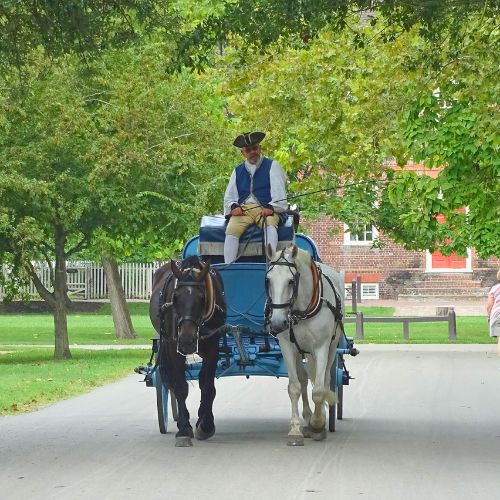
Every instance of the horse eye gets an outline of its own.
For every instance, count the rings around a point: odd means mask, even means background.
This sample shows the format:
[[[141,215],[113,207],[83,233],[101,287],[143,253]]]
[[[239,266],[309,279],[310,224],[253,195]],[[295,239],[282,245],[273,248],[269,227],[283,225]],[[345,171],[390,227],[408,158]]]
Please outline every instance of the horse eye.
[[[292,278],[289,282],[289,285],[293,286],[295,282]]]

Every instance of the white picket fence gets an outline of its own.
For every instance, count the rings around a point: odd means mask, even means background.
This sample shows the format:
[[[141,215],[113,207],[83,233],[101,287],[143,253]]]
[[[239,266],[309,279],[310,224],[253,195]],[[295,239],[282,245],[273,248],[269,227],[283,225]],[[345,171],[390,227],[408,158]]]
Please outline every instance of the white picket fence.
[[[106,278],[103,268],[95,262],[87,261],[67,261],[67,283],[70,297],[90,300],[95,299],[108,299]],[[122,283],[127,299],[149,299],[151,294],[153,273],[163,264],[159,262],[153,263],[126,263],[119,266]],[[49,264],[43,262],[35,262],[34,266],[41,281],[51,291]],[[23,295],[27,295],[36,300],[39,296],[33,283],[22,290]],[[8,276],[9,271],[7,266],[3,265],[2,270],[4,276]],[[4,298],[4,289],[0,284],[0,299]]]

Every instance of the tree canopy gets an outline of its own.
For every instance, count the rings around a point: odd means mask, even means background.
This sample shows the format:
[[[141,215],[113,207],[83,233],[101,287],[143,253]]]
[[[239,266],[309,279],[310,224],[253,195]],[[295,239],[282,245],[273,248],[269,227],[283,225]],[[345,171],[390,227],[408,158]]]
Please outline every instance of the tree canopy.
[[[56,57],[71,53],[86,57],[93,58],[98,53],[111,47],[122,46],[127,43],[140,41],[142,35],[158,26],[173,29],[177,19],[168,9],[169,2],[160,2],[149,0],[109,0],[105,2],[94,0],[76,0],[61,2],[56,2],[49,0],[3,0],[0,4],[0,61],[5,65],[20,67],[30,63],[34,52],[42,46],[47,57]]]
[[[400,209],[399,225],[404,239],[417,228],[420,233],[419,247],[441,247],[443,251],[464,253],[466,248],[475,247],[480,256],[500,255],[500,110],[497,99],[500,94],[499,71],[500,56],[495,48],[500,40],[500,31],[496,20],[477,17],[469,26],[463,28],[460,49],[451,54],[438,72],[429,74],[425,87],[405,110],[404,121],[405,144],[413,158],[429,167],[438,167],[442,169],[436,180],[429,177],[417,178],[412,173],[402,174],[390,192],[390,200]],[[437,222],[437,213],[446,216],[446,222]]]
[[[65,279],[58,292],[56,284],[58,273],[65,273],[65,259],[85,248],[111,245],[117,255],[123,257],[140,248],[154,246],[148,255],[166,258],[177,250],[175,240],[183,241],[198,223],[200,213],[214,209],[215,192],[220,196],[225,182],[224,167],[229,169],[223,101],[213,95],[210,85],[191,74],[165,74],[164,54],[159,46],[148,44],[144,46],[111,50],[93,65],[82,65],[72,57],[63,57],[56,66],[41,55],[38,64],[31,66],[21,81],[14,77],[5,80],[5,87],[0,94],[0,217],[0,259],[14,264],[13,275],[26,273],[33,279],[41,295],[53,306],[66,299]],[[45,289],[37,278],[31,261],[41,259],[56,263],[53,273],[54,290]]]
[[[278,0],[271,2],[264,0],[221,0],[217,2],[204,1],[213,7],[178,39],[178,54],[180,63],[200,69],[213,62],[213,48],[223,46],[231,41],[235,36],[243,39],[245,43],[240,52],[243,61],[250,52],[265,51],[273,44],[281,40],[297,45],[306,45],[327,27],[336,32],[346,30],[361,47],[369,40],[356,30],[353,19],[360,17],[373,25],[381,24],[376,36],[383,41],[392,41],[402,33],[416,27],[421,35],[436,47],[440,46],[443,40],[460,41],[460,27],[467,23],[470,16],[479,13],[488,18],[499,14],[500,8],[498,0],[387,0],[381,1],[363,0]]]
[[[299,193],[331,188],[310,198],[300,196],[299,202],[309,215],[328,214],[347,223],[353,228],[374,224],[408,248],[421,250],[439,248],[445,253],[465,251],[474,246],[481,256],[499,255],[498,212],[499,189],[498,138],[498,55],[494,48],[499,38],[495,20],[478,15],[461,27],[460,43],[451,41],[433,55],[434,65],[427,66],[421,55],[431,53],[433,42],[422,37],[417,26],[387,44],[376,37],[383,25],[356,24],[357,37],[346,31],[337,33],[329,29],[323,31],[305,47],[295,47],[284,41],[268,46],[268,54],[248,53],[242,69],[240,47],[246,41],[235,37],[227,48],[218,75],[229,98],[229,109],[235,120],[256,124],[271,131],[268,145],[287,167],[293,181],[291,189]],[[437,179],[416,175],[414,171],[393,172],[394,161],[404,168],[409,159],[442,169]],[[360,47],[358,39],[372,40]],[[447,217],[438,223],[438,213]]]
[[[498,167],[497,43],[499,2],[495,1],[435,0],[371,2],[367,0],[305,1],[217,0],[161,2],[142,0],[111,2],[76,1],[62,4],[22,0],[0,4],[0,52],[6,65],[25,67],[24,82],[9,77],[2,98],[3,156],[8,166],[1,182],[5,201],[15,190],[33,192],[37,213],[44,213],[45,207],[75,223],[70,242],[77,250],[92,240],[110,243],[123,257],[146,247],[156,249],[148,255],[160,255],[164,247],[157,234],[168,234],[173,249],[180,242],[193,210],[213,207],[225,182],[219,177],[205,176],[203,165],[231,165],[226,147],[212,148],[213,136],[226,137],[234,129],[262,127],[269,131],[267,145],[289,170],[296,192],[348,184],[343,197],[323,194],[302,203],[310,214],[329,213],[353,224],[373,222],[408,247],[459,251],[474,245],[484,255],[498,254],[495,231]],[[390,173],[385,162],[393,157],[403,166],[408,158],[444,168],[438,179],[416,178],[412,172]],[[205,69],[208,62],[217,69],[199,78],[181,70],[183,64]],[[71,198],[60,206],[46,190],[56,193],[60,181]],[[20,209],[15,231],[36,233]],[[149,224],[168,205],[169,220],[160,228]],[[5,234],[13,219],[5,203],[1,218]],[[164,191],[150,181],[157,176],[169,187]],[[436,225],[436,213],[445,213],[447,223]],[[42,164],[45,177],[30,177]],[[76,175],[65,170],[69,164],[82,170]],[[181,71],[176,77],[165,74],[174,66]],[[458,215],[457,209],[466,204],[468,214]],[[378,196],[383,201],[376,210],[372,203]],[[232,122],[225,121],[223,107]],[[32,150],[22,145],[34,142]]]
[[[157,236],[166,246],[175,238],[184,237],[186,230],[196,224],[200,213],[213,207],[214,199],[206,193],[223,190],[224,167],[229,164],[226,146],[199,147],[225,135],[222,99],[211,96],[209,85],[188,74],[169,76],[164,73],[162,56],[154,45],[145,48],[113,51],[92,68],[82,67],[72,61],[61,61],[59,67],[41,64],[33,69],[29,79],[11,86],[2,96],[1,173],[2,205],[10,214],[10,226],[20,232],[24,226],[30,234],[23,235],[23,242],[30,241],[29,252],[42,251],[45,241],[51,237],[54,223],[59,223],[73,235],[75,251],[89,245],[98,229],[115,238],[127,227],[127,235],[140,237],[149,228],[154,229]]]

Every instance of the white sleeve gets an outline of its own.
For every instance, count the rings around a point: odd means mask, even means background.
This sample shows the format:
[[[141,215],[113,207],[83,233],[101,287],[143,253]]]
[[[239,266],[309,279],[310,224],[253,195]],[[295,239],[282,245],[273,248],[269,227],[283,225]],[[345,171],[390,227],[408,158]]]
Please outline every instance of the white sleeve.
[[[277,161],[273,160],[270,171],[271,199],[270,203],[276,212],[282,212],[288,208],[287,195],[286,191],[287,185],[287,178],[286,174],[281,166]]]
[[[231,175],[225,192],[224,199],[224,215],[229,215],[231,211],[231,207],[234,203],[238,204],[238,193],[236,183],[236,173],[234,169]]]

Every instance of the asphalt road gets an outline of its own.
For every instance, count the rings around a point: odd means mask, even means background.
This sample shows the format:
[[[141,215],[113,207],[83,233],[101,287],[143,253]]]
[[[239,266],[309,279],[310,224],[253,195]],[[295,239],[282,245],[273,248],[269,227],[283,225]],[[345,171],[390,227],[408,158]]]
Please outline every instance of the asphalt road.
[[[194,448],[174,448],[173,434],[160,435],[157,429],[154,391],[138,383],[138,375],[96,390],[89,394],[50,406],[36,413],[0,418],[0,498],[49,499],[213,499],[287,499],[466,500],[499,500],[500,493],[500,360],[494,352],[495,346],[456,346],[455,350],[422,346],[394,350],[387,346],[365,346],[358,357],[347,361],[354,379],[345,390],[344,419],[324,442],[307,441],[303,448],[286,447],[290,408],[285,379],[261,378],[230,378],[217,381],[218,394],[215,406],[217,433],[210,441],[194,443]],[[191,414],[195,415],[199,389],[192,387],[190,399]]]

